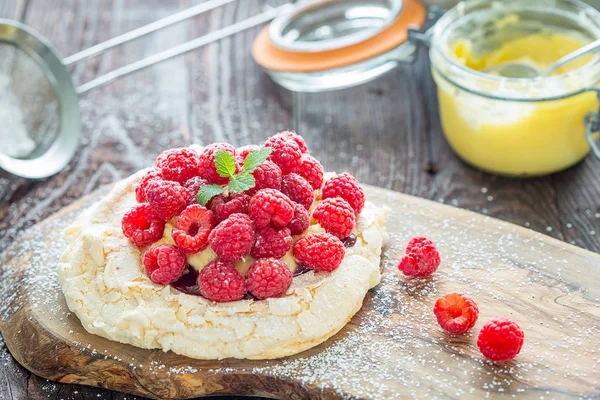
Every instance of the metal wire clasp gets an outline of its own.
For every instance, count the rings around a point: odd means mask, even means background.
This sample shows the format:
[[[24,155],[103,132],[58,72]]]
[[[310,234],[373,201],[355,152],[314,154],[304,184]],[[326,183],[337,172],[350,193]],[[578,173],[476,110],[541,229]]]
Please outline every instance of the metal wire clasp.
[[[410,40],[418,44],[423,44],[429,47],[431,43],[431,39],[433,32],[433,27],[439,18],[440,18],[445,14],[446,10],[436,6],[430,6],[428,9],[427,18],[422,28],[412,26],[408,28],[408,36]]]
[[[596,158],[600,159],[600,148],[593,135],[597,135],[600,131],[600,88],[596,89],[592,89],[597,93],[597,95],[599,102],[599,111],[590,113],[585,117],[586,133],[586,139],[592,151]]]

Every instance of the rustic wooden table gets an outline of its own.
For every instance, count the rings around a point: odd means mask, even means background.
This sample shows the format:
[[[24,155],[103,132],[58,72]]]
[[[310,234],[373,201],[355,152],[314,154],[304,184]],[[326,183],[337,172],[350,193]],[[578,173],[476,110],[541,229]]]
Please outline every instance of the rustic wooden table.
[[[257,142],[282,129],[293,127],[302,134],[327,170],[349,170],[363,182],[442,202],[519,224],[593,251],[600,251],[600,163],[590,156],[578,165],[556,175],[532,179],[512,179],[493,176],[473,169],[459,160],[445,141],[439,124],[435,87],[430,76],[426,54],[422,51],[415,64],[402,66],[376,81],[356,88],[325,94],[294,95],[277,87],[252,61],[249,50],[258,29],[252,30],[130,76],[85,95],[81,100],[83,136],[79,152],[64,172],[42,182],[31,182],[0,171],[0,252],[4,250],[20,232],[83,195],[151,164],[155,156],[163,149],[187,144],[226,141],[238,144]],[[0,4],[0,17],[22,20],[50,39],[64,56],[197,3],[193,0],[56,0],[2,0]],[[261,6],[261,0],[241,0],[237,3],[168,29],[77,65],[72,69],[76,82],[84,82],[103,72],[257,13]],[[0,339],[0,399],[63,399],[132,398],[127,396],[98,389],[50,382],[28,373],[13,360]]]

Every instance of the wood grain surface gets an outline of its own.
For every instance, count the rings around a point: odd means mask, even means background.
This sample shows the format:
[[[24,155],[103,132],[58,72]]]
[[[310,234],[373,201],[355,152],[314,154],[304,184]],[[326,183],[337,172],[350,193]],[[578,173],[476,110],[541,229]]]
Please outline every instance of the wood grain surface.
[[[383,281],[367,297],[363,307],[346,327],[323,344],[298,355],[279,360],[243,360],[201,361],[156,350],[146,350],[110,341],[86,332],[75,315],[67,309],[57,281],[57,265],[65,243],[55,235],[72,222],[78,211],[100,198],[106,191],[94,193],[27,231],[8,249],[0,263],[6,267],[1,278],[14,288],[9,303],[0,308],[0,330],[13,356],[36,375],[66,383],[81,383],[159,399],[219,394],[259,395],[286,399],[397,398],[428,398],[449,394],[465,399],[479,399],[492,395],[536,399],[544,392],[551,398],[591,398],[600,396],[600,369],[598,343],[600,339],[600,255],[564,243],[507,223],[436,203],[378,188],[367,187],[367,197],[375,204],[392,206],[391,215],[386,225],[392,236],[383,256]],[[485,362],[476,347],[476,332],[489,317],[509,317],[519,322],[527,335],[522,353],[513,361],[497,364]],[[467,293],[476,299],[482,313],[473,331],[464,335],[447,335],[438,327],[431,309],[436,297],[452,291]],[[406,242],[417,232],[435,240],[444,259],[441,268],[431,279],[402,278],[395,268]]]
[[[237,144],[261,141],[276,130],[293,127],[306,137],[314,153],[329,170],[350,170],[363,182],[442,202],[516,223],[595,252],[600,251],[600,184],[599,163],[590,157],[571,169],[548,177],[522,180],[496,177],[475,170],[465,165],[453,154],[443,137],[439,123],[434,85],[431,79],[426,55],[422,52],[415,64],[402,66],[374,82],[355,88],[327,94],[293,95],[275,86],[251,60],[249,49],[258,29],[254,29],[200,50],[151,68],[89,93],[81,101],[83,121],[82,142],[76,157],[67,170],[45,181],[32,182],[0,172],[0,252],[5,250],[22,231],[103,184],[113,182],[150,163],[162,149],[194,142],[207,143],[217,140],[227,140]],[[64,56],[192,5],[201,0],[2,0],[0,4],[0,16],[22,20],[49,38]],[[262,8],[260,0],[243,0],[236,4],[173,27],[72,67],[75,81],[82,83],[101,73],[256,13]],[[103,390],[50,383],[27,372],[14,361],[0,341],[0,398],[67,399],[121,399],[125,396]],[[444,6],[450,1],[436,0]]]

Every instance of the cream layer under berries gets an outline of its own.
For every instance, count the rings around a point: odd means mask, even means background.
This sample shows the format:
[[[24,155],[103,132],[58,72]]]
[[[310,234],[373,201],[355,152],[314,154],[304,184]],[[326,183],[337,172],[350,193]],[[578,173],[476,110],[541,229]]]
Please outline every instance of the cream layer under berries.
[[[58,271],[68,305],[88,331],[114,340],[146,348],[158,348],[201,359],[242,358],[276,358],[297,353],[321,343],[344,326],[360,307],[367,290],[380,282],[379,265],[381,249],[387,237],[383,225],[387,211],[365,201],[364,192],[350,174],[324,174],[320,163],[310,155],[303,139],[294,133],[284,132],[271,138],[261,147],[235,148],[226,144],[168,150],[159,156],[154,168],[140,172],[117,184],[107,197],[80,216],[66,232],[67,248]]]

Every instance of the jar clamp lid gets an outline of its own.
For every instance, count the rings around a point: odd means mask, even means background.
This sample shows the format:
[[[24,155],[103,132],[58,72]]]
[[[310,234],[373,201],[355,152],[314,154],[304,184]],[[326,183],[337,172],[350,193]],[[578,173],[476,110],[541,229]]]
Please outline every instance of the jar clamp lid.
[[[428,13],[420,0],[313,0],[300,3],[292,13],[278,17],[267,27],[261,31],[254,43],[252,53],[255,60],[276,82],[289,90],[303,92],[317,92],[353,86],[373,79],[395,67],[399,62],[411,60],[415,49],[414,44],[408,41],[408,29],[412,26],[422,27]]]

